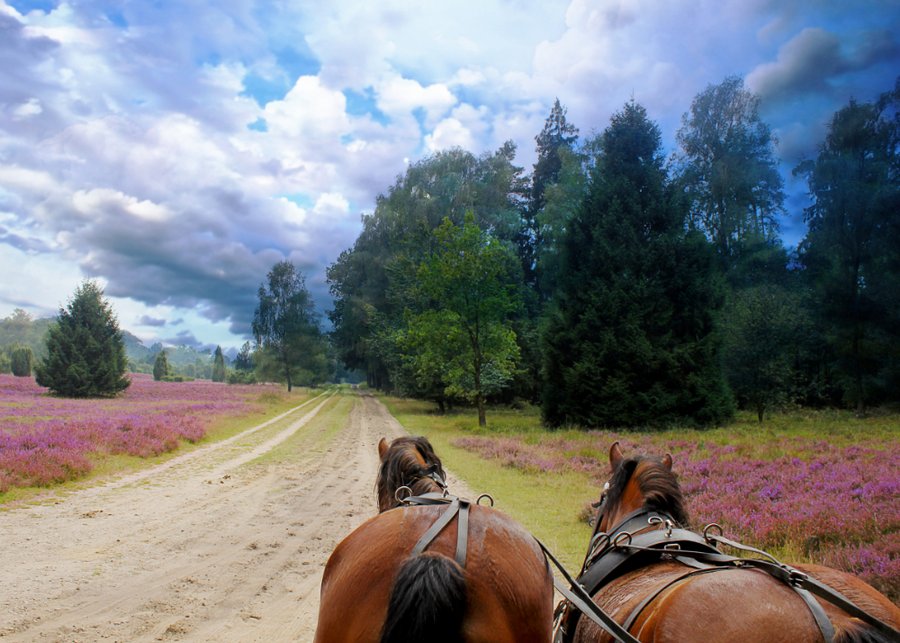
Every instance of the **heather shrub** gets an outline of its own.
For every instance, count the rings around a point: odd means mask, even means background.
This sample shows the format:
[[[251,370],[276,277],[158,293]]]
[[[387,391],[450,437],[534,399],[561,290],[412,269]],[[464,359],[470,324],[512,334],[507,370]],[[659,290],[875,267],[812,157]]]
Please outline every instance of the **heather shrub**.
[[[602,484],[609,477],[608,450],[613,441],[620,441],[626,454],[671,452],[692,521],[691,528],[699,529],[712,522],[720,523],[728,537],[777,553],[785,552],[810,562],[828,565],[856,574],[896,600],[900,595],[900,454],[894,438],[862,435],[851,441],[836,435],[834,440],[789,431],[753,440],[743,436],[706,440],[697,432],[671,432],[660,435],[631,432],[595,431],[586,436],[564,433],[528,433],[517,436],[468,435],[454,440],[453,445],[529,474],[572,472],[584,474],[596,485],[598,498]],[[581,508],[582,517],[593,516],[594,509]]]
[[[101,399],[74,399],[51,396],[31,379],[0,375],[0,467],[0,493],[14,486],[47,486],[75,479],[90,472],[92,458],[118,454],[140,457],[152,457],[178,448],[182,441],[195,442],[203,438],[210,423],[215,419],[246,412],[254,408],[259,397],[260,387],[233,386],[226,389],[207,381],[185,382],[178,386],[155,381],[148,375],[135,374],[130,388],[120,397]]]

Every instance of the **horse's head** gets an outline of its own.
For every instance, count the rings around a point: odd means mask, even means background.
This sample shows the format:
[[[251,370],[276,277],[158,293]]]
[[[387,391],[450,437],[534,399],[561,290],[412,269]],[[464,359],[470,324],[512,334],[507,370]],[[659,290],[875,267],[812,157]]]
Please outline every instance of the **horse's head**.
[[[419,495],[431,492],[443,492],[446,487],[444,481],[446,476],[441,462],[426,437],[402,437],[394,440],[389,444],[383,437],[380,441],[378,447],[381,463],[376,485],[379,513],[401,505],[396,496],[397,490],[403,486],[411,490],[411,495]]]
[[[688,518],[682,493],[672,469],[672,459],[669,453],[660,458],[642,456],[626,459],[617,441],[610,447],[609,458],[612,476],[606,484],[601,502],[598,531],[608,532],[616,527],[628,515],[638,510],[653,510],[666,513],[682,526],[687,526]]]

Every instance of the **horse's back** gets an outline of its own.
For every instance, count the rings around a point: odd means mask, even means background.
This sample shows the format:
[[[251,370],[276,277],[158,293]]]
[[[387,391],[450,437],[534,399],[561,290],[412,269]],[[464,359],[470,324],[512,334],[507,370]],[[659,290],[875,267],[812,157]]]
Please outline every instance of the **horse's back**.
[[[665,562],[631,572],[611,582],[595,598],[595,602],[621,622],[637,611],[630,631],[642,641],[655,643],[693,641],[720,643],[739,641],[750,643],[819,643],[822,636],[810,609],[794,589],[760,570],[724,568],[686,576],[692,570],[678,563]],[[809,568],[817,579],[839,590],[865,610],[897,628],[898,610],[889,600],[855,577],[827,568]],[[836,640],[880,640],[872,639],[840,638],[841,633],[860,629],[861,623],[823,601],[826,612],[835,628]],[[586,618],[579,620],[577,641],[611,641],[609,637]],[[643,604],[646,598],[656,596],[649,603]]]
[[[466,643],[549,641],[551,636],[553,600],[552,578],[544,556],[535,540],[512,519],[493,509],[475,505],[470,507],[464,575],[467,597],[467,610],[463,629]],[[409,557],[417,541],[446,510],[446,504],[399,508],[379,514],[362,524],[338,545],[326,565],[322,582],[320,608],[316,642],[378,641],[387,613],[391,590],[400,567]],[[453,558],[457,547],[458,520],[454,519],[428,547],[426,551]]]

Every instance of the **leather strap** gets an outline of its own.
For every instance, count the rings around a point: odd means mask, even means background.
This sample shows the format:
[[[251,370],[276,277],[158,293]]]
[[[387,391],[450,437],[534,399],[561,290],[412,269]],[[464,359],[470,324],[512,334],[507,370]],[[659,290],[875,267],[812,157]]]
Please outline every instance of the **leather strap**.
[[[422,553],[454,518],[459,514],[459,519],[455,560],[461,567],[465,567],[467,552],[468,517],[470,505],[469,501],[453,498],[449,503],[447,508],[441,515],[422,535],[413,548],[411,555],[414,556]],[[431,499],[426,499],[422,502],[416,502],[415,497],[404,499],[411,504],[447,504],[447,500],[436,502]]]
[[[562,565],[545,546],[540,540],[536,541],[546,556],[559,570],[569,584],[568,586],[562,583],[553,574],[553,583],[556,589],[573,605],[582,613],[588,617],[620,643],[641,643],[608,614],[593,602],[592,597],[585,590],[565,569]],[[558,631],[555,640],[568,636],[569,632],[562,632]]]

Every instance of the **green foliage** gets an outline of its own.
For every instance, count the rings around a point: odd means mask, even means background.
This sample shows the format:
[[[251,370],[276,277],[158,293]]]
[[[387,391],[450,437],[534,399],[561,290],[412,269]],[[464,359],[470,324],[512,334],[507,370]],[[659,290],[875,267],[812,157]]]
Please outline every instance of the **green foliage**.
[[[130,380],[124,376],[127,364],[123,340],[114,314],[109,304],[103,297],[103,291],[95,282],[85,281],[77,289],[67,308],[61,308],[55,324],[50,327],[47,336],[47,357],[35,367],[37,383],[60,395],[74,397],[114,396],[129,386]]]
[[[763,421],[765,413],[777,405],[786,402],[790,396],[794,359],[793,347],[797,345],[800,323],[801,307],[797,297],[784,288],[773,286],[758,286],[735,292],[727,309],[724,337],[723,360],[728,381],[739,402],[755,411],[759,422]]]
[[[243,344],[233,362],[233,366],[235,370],[242,371],[253,371],[253,357],[251,343],[248,341]]]
[[[834,115],[824,144],[816,160],[803,162],[794,172],[806,176],[814,203],[805,211],[809,232],[801,244],[801,257],[813,294],[814,316],[819,322],[832,365],[839,372],[845,400],[862,412],[870,401],[898,401],[900,388],[900,202],[900,120],[897,115],[900,104],[900,82],[899,78],[895,89],[871,104],[852,101]]]
[[[783,184],[774,152],[775,141],[769,128],[759,117],[759,98],[744,89],[743,79],[732,75],[718,85],[710,85],[693,100],[689,113],[684,115],[676,138],[681,148],[678,179],[690,202],[690,225],[706,234],[713,243],[724,266],[728,268],[743,254],[745,243],[774,240],[778,229],[777,216],[783,212]]]
[[[13,375],[20,377],[29,377],[32,375],[33,361],[33,353],[30,347],[24,346],[14,346],[10,352],[10,368]]]
[[[466,212],[471,211],[479,227],[514,245],[520,241],[522,225],[519,207],[526,188],[520,169],[512,164],[516,148],[508,142],[494,153],[478,157],[459,149],[443,151],[412,165],[377,201],[375,213],[363,217],[363,228],[353,247],[343,253],[328,269],[328,280],[335,304],[329,315],[334,327],[332,341],[338,357],[350,369],[365,370],[368,385],[376,388],[414,390],[418,386],[410,379],[393,337],[404,324],[404,311],[410,306],[407,300],[418,266],[432,252],[435,241],[432,233],[446,217],[456,225],[462,224]]]
[[[160,350],[156,355],[153,367],[153,376],[155,381],[162,381],[169,377],[170,377],[170,369],[167,355],[165,350]]]
[[[450,398],[461,398],[474,403],[478,408],[481,425],[485,424],[485,402],[487,397],[502,390],[512,379],[518,354],[515,334],[508,324],[509,315],[517,308],[516,289],[518,281],[516,258],[511,249],[478,227],[473,214],[468,214],[462,226],[456,226],[448,218],[434,233],[436,250],[418,267],[416,292],[418,312],[408,312],[405,328],[399,332],[397,342],[403,358],[419,385],[425,387],[435,384]]]
[[[214,355],[214,360],[211,380],[214,382],[224,382],[226,375],[226,368],[223,354],[220,346],[217,346]]]
[[[6,347],[7,358],[13,346],[21,346],[30,348],[36,361],[42,359],[46,356],[46,349],[45,338],[52,321],[51,319],[34,319],[24,310],[17,308],[12,314],[0,321],[0,347]]]
[[[234,369],[227,372],[226,380],[228,384],[253,384],[257,383],[256,377],[252,371]]]
[[[262,360],[259,369],[277,380],[286,382],[289,392],[295,383],[306,385],[315,385],[326,380],[329,374],[329,366],[325,341],[321,333],[311,297],[306,287],[304,278],[288,260],[276,264],[268,274],[268,284],[261,285],[258,292],[259,304],[255,312],[252,327]]]
[[[701,425],[719,424],[732,414],[732,402],[719,367],[718,345],[714,325],[715,314],[723,302],[723,290],[715,269],[712,252],[702,235],[684,232],[684,214],[673,195],[663,165],[659,128],[648,120],[644,108],[632,102],[614,116],[601,138],[601,153],[592,177],[589,193],[565,235],[560,289],[544,333],[545,367],[543,414],[548,425],[579,424],[585,426],[657,426],[685,422]]]

